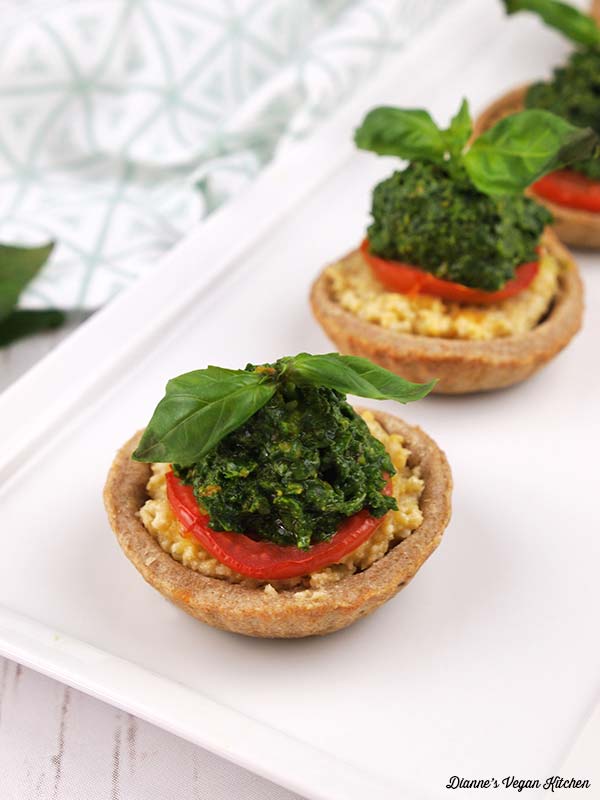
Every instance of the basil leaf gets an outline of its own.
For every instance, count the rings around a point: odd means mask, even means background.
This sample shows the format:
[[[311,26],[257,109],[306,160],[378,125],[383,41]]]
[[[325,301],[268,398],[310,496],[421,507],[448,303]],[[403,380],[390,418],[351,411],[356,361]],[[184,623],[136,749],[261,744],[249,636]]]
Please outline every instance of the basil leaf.
[[[62,311],[51,309],[49,310],[17,310],[0,320],[0,347],[5,346],[21,338],[50,329],[57,328],[65,322],[65,315]]]
[[[557,0],[503,0],[507,13],[512,14],[522,11],[530,11],[539,15],[545,23],[563,33],[573,41],[585,45],[596,45],[600,43],[600,29],[592,18],[573,7]]]
[[[16,305],[19,296],[24,288],[39,271],[47,260],[53,249],[55,243],[49,243],[39,247],[32,248],[4,245],[0,245],[0,320],[7,316]]]
[[[472,133],[472,123],[468,101],[464,98],[459,109],[459,110],[451,120],[449,128],[442,132],[448,150],[452,157],[459,157],[462,153]]]
[[[355,144],[362,149],[372,151],[380,155],[392,155],[408,160],[423,160],[441,164],[444,160],[446,145],[442,133],[428,113],[420,109],[402,109],[390,107],[378,107],[369,112],[355,133]]]
[[[577,128],[558,116],[542,110],[526,110],[500,120],[497,124],[476,139],[463,158],[463,163],[472,182],[480,191],[488,195],[519,194],[528,186],[543,175],[577,161],[592,157],[598,154],[600,141],[596,133],[590,128]]]
[[[276,382],[271,380],[268,372],[250,372],[210,367],[180,375],[167,383],[165,396],[159,403],[133,455],[134,460],[146,462],[174,462],[182,466],[188,466],[198,461],[212,449],[229,433],[239,427],[268,402],[276,390]]]
[[[333,353],[318,355],[302,353],[290,359],[286,372],[290,378],[300,385],[323,386],[341,392],[374,399],[391,399],[401,403],[406,403],[420,399],[430,392],[436,381],[425,384],[412,383],[364,358]]]

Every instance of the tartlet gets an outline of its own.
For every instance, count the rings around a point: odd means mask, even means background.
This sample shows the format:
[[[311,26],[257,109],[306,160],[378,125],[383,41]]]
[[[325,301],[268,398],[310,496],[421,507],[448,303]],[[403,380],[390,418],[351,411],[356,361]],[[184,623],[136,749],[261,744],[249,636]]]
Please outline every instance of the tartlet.
[[[552,358],[569,342],[582,323],[583,294],[576,264],[549,227],[553,216],[540,204],[524,195],[524,189],[556,169],[590,156],[600,141],[592,129],[579,129],[547,111],[526,110],[500,120],[481,136],[474,136],[468,102],[464,100],[446,130],[438,126],[426,110],[379,107],[368,112],[354,135],[359,149],[403,159],[405,165],[373,187],[370,223],[361,247],[323,269],[311,287],[310,300],[314,316],[342,353],[364,356],[384,368],[414,381],[437,381],[433,392],[455,394],[501,389],[526,379]]]
[[[554,217],[553,228],[560,239],[567,244],[582,248],[593,249],[600,247],[600,213],[560,205],[538,195],[530,188],[525,192],[548,209]],[[503,95],[495,101],[476,119],[474,127],[474,136],[478,136],[490,128],[498,121],[525,108],[524,99],[530,84],[526,84],[512,90]],[[600,20],[600,0],[598,0],[597,11]]]
[[[544,244],[562,266],[559,290],[549,312],[539,324],[527,333],[484,341],[461,340],[399,333],[367,321],[344,309],[332,295],[331,281],[325,269],[313,284],[310,297],[313,313],[341,353],[363,355],[380,365],[413,381],[438,380],[433,392],[452,394],[491,390],[509,386],[530,377],[565,347],[581,326],[583,310],[583,288],[575,262],[552,231],[545,230]],[[357,256],[357,251],[352,251],[342,262]]]
[[[181,564],[162,548],[140,520],[139,512],[148,498],[147,485],[151,472],[150,464],[133,461],[131,457],[140,440],[142,431],[135,435],[120,449],[111,467],[104,491],[104,500],[110,523],[123,551],[147,582],[186,613],[216,628],[250,636],[268,638],[294,638],[327,634],[343,628],[371,613],[406,585],[438,545],[450,517],[452,479],[446,457],[433,440],[417,427],[408,424],[390,414],[373,411],[374,416],[387,432],[402,434],[410,453],[410,465],[419,465],[424,487],[420,500],[423,521],[417,529],[364,571],[344,578],[331,586],[312,592],[281,591],[269,595],[260,588],[251,588],[212,577],[206,577]]]

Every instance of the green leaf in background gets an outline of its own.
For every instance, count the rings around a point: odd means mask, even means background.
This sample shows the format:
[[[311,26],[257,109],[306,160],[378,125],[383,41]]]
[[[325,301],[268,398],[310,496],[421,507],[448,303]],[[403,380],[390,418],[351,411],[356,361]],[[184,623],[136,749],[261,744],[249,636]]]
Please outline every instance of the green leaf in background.
[[[209,367],[205,369],[193,371],[174,378],[167,383],[165,396],[159,403],[133,455],[134,460],[146,462],[174,462],[182,466],[187,466],[197,461],[212,449],[226,435],[239,427],[263,406],[275,393],[277,385],[268,372],[250,372]]]
[[[464,98],[459,109],[459,110],[453,118],[452,118],[448,129],[442,132],[447,148],[452,157],[459,157],[463,151],[472,133],[472,121],[468,101]]]
[[[0,347],[4,347],[21,338],[51,329],[60,327],[65,322],[65,314],[61,311],[53,309],[47,310],[17,310],[0,320]]]
[[[289,359],[285,374],[300,385],[322,386],[339,391],[344,394],[348,393],[363,397],[382,400],[389,399],[402,403],[408,403],[422,398],[429,393],[435,384],[435,381],[425,384],[412,383],[364,358],[333,353],[318,355],[302,353]]]
[[[372,151],[380,155],[391,155],[408,160],[421,160],[442,163],[445,157],[446,147],[444,136],[426,110],[416,109],[403,109],[388,107],[378,107],[369,112],[355,133],[355,144],[362,149]]]
[[[503,119],[475,140],[463,158],[464,165],[473,184],[482,192],[489,195],[519,194],[529,185],[546,174],[576,161],[592,157],[599,152],[600,140],[591,128],[577,128],[556,115],[540,110],[526,110]]]
[[[592,18],[573,7],[557,0],[503,0],[505,8],[508,14],[513,14],[522,11],[530,11],[539,15],[546,24],[560,31],[573,41],[581,44],[591,46],[600,44],[600,29]]]
[[[0,320],[6,317],[16,306],[19,296],[27,284],[35,277],[50,255],[55,243],[49,243],[40,247],[28,248],[16,246],[0,245]]]

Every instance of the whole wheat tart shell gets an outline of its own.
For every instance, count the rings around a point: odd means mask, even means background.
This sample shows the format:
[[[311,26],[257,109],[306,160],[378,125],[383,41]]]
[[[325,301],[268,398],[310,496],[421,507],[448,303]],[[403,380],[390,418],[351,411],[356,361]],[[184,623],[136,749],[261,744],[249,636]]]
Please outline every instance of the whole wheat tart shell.
[[[553,228],[561,240],[568,244],[587,249],[600,248],[600,213],[568,208],[552,202],[537,195],[529,189],[526,193],[548,209],[554,217]],[[474,126],[473,137],[478,136],[504,117],[524,109],[524,99],[529,85],[524,85],[513,90],[504,95],[491,104],[477,119]],[[598,0],[599,12],[600,14],[600,0]]]
[[[498,389],[523,381],[537,371],[562,350],[580,328],[583,314],[583,289],[576,263],[551,230],[544,231],[544,243],[563,266],[558,293],[546,318],[533,329],[521,335],[482,341],[448,339],[396,332],[362,319],[344,309],[333,297],[331,280],[325,269],[313,283],[310,299],[314,315],[341,353],[363,356],[411,381],[422,382],[438,379],[434,392],[445,394],[458,394]],[[342,262],[354,255],[355,251],[344,258]]]
[[[600,0],[593,0],[592,5],[591,3],[590,13],[593,18],[600,23]]]
[[[148,498],[146,486],[151,473],[150,465],[132,461],[131,455],[141,436],[140,431],[119,450],[110,469],[104,491],[104,501],[110,523],[124,552],[147,582],[188,614],[214,627],[248,636],[268,638],[295,638],[327,634],[343,628],[372,612],[406,585],[438,545],[450,518],[452,479],[446,457],[433,440],[421,430],[387,413],[374,412],[377,419],[389,433],[401,433],[411,453],[409,465],[420,465],[424,486],[420,501],[423,521],[419,528],[366,570],[348,577],[326,589],[313,593],[313,599],[300,596],[295,600],[295,591],[282,591],[276,596],[266,595],[262,589],[244,587],[216,578],[206,577],[182,565],[165,552],[141,522],[138,512]]]

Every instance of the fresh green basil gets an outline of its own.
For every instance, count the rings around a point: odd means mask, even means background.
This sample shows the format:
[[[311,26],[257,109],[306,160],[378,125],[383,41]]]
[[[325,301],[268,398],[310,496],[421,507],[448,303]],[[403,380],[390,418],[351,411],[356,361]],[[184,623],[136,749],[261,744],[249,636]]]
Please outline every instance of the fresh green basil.
[[[600,141],[596,133],[590,128],[577,128],[558,116],[542,110],[526,110],[500,120],[497,124],[476,139],[463,158],[463,163],[472,182],[480,192],[490,195],[519,194],[528,186],[543,175],[577,161],[598,155]]]
[[[451,158],[458,158],[463,152],[472,133],[472,123],[468,101],[464,98],[459,109],[459,110],[451,120],[450,124],[447,130],[442,132],[447,148]]]
[[[0,245],[0,319],[4,318],[12,312],[23,289],[35,276],[47,260],[53,250],[54,244],[50,243],[39,247],[29,248],[16,246]]]
[[[560,31],[573,41],[587,46],[600,44],[600,29],[592,18],[573,7],[557,0],[503,0],[505,8],[508,14],[513,14],[522,11],[530,11],[539,15],[546,24]]]
[[[356,133],[355,139],[359,147],[371,150],[379,154],[394,155],[415,162],[433,163],[449,176],[460,182],[467,180],[481,192],[490,196],[520,194],[525,188],[548,172],[585,159],[596,158],[600,155],[600,139],[592,129],[575,127],[560,117],[543,110],[527,110],[502,119],[467,147],[472,128],[468,104],[465,99],[446,131],[437,127],[428,113],[422,110],[404,110],[385,107],[372,110]]]
[[[193,371],[170,380],[167,385],[165,397],[159,403],[133,456],[137,461],[176,462],[184,467],[197,461],[213,448],[222,438],[245,422],[271,398],[277,388],[269,373],[249,372],[208,367],[207,369]]]
[[[412,383],[362,357],[346,356],[335,353],[316,355],[302,353],[290,359],[286,372],[293,381],[300,385],[322,386],[344,393],[379,400],[390,399],[402,403],[406,403],[420,399],[429,393],[435,384],[435,381],[425,384]]]
[[[212,366],[178,376],[167,383],[165,396],[159,403],[132,457],[138,462],[170,462],[185,467],[196,463],[214,448],[227,435],[241,426],[267,403],[284,384],[327,388],[375,399],[390,399],[405,403],[422,398],[432,389],[435,381],[424,385],[411,383],[363,358],[344,356],[334,353],[314,356],[303,353],[296,356],[283,358],[273,364],[256,367],[250,365],[244,370],[230,370]]]
[[[443,135],[427,111],[420,109],[402,109],[390,107],[378,107],[369,112],[355,134],[355,142],[358,147],[382,155],[390,155],[409,160],[424,160],[442,164],[445,156],[446,144]]]
[[[17,310],[0,320],[0,348],[20,339],[38,333],[61,326],[65,320],[65,314],[61,311],[53,309],[43,310]]]

